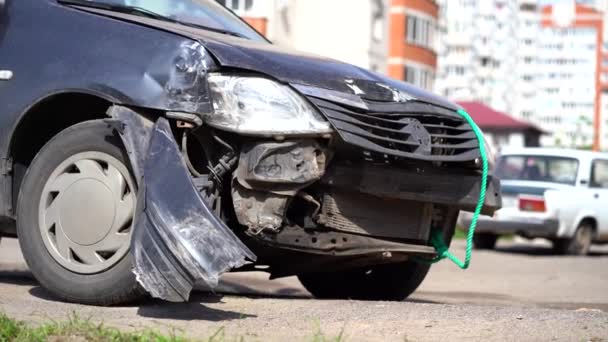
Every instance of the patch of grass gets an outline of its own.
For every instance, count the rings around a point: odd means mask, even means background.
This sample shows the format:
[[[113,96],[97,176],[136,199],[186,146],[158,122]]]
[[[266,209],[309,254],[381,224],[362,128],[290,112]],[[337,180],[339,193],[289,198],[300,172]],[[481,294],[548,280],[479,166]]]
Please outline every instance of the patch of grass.
[[[453,240],[466,240],[467,238],[467,233],[462,227],[458,226],[455,230],[454,237],[453,235]],[[499,239],[507,241],[512,241],[516,235],[512,234],[507,234],[505,235],[501,235]]]
[[[187,339],[173,335],[163,335],[151,330],[146,330],[139,332],[126,333],[114,328],[104,326],[103,324],[96,324],[88,320],[81,319],[74,315],[67,322],[57,322],[47,323],[37,327],[31,327],[24,323],[9,318],[4,314],[0,314],[0,341],[23,342],[36,341],[52,341],[59,342],[76,340],[81,341],[106,342],[145,342],[149,341],[168,342],[178,342],[187,341]],[[209,341],[218,341],[223,340],[210,338]]]
[[[0,312],[0,342],[43,342],[47,341],[58,342],[78,341],[109,342],[188,342],[192,340],[174,334],[164,335],[152,330],[145,330],[137,332],[123,332],[115,328],[108,327],[101,324],[97,324],[88,319],[82,319],[73,313],[66,322],[51,322],[35,327],[30,326],[24,322],[11,319],[4,314]],[[318,323],[316,331],[309,340],[315,342],[342,342],[346,340],[344,327],[336,337],[328,337],[322,331]],[[237,337],[226,337],[225,327],[220,327],[216,332],[206,339],[200,341],[217,342],[230,341],[243,342],[247,339],[243,336]]]
[[[454,234],[453,239],[454,240],[463,240],[467,238],[467,234],[464,230],[459,227],[457,227]]]
[[[311,340],[313,342],[342,342],[346,341],[345,332],[345,328],[343,327],[340,331],[338,335],[339,336],[331,337],[327,336],[322,330],[319,321],[315,320],[314,323],[316,327],[316,331]]]

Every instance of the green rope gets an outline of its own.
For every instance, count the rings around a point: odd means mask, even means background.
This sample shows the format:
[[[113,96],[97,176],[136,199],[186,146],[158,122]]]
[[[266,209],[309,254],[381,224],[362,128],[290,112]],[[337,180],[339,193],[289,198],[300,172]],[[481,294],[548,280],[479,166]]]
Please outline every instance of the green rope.
[[[445,242],[441,230],[433,230],[430,241],[437,253],[437,256],[429,261],[432,264],[447,258],[462,269],[468,269],[471,259],[473,242],[473,238],[478,219],[485,201],[488,172],[488,163],[483,135],[479,128],[472,119],[469,114],[462,110],[457,111],[468,123],[472,128],[478,141],[480,155],[482,162],[482,177],[478,200],[470,225],[467,236],[467,242],[464,262],[450,252]]]

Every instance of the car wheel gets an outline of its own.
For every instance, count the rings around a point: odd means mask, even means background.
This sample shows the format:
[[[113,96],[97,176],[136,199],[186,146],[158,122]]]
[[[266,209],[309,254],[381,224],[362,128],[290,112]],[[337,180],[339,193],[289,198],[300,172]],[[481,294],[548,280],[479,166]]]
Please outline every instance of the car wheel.
[[[482,233],[478,233],[480,234],[475,234],[473,238],[473,244],[476,249],[482,249],[489,250],[494,249],[495,246],[499,236],[494,234]]]
[[[119,136],[108,124],[99,119],[75,125],[61,132],[44,146],[32,162],[24,178],[20,191],[17,209],[17,228],[20,245],[25,259],[33,274],[43,287],[62,300],[95,305],[114,305],[134,300],[144,294],[131,271],[132,264],[129,250],[133,216],[136,200],[136,184],[130,172],[128,159]]]
[[[382,300],[399,301],[404,300],[416,290],[428,273],[430,265],[409,261],[401,263],[380,265],[354,270],[338,272],[324,272],[303,274],[298,276],[299,280],[308,291],[317,298],[332,299]]]
[[[568,239],[561,239],[553,241],[554,248],[558,253],[568,255],[586,255],[589,251],[592,243],[593,237],[593,227],[587,222],[582,222],[577,229],[573,237]]]

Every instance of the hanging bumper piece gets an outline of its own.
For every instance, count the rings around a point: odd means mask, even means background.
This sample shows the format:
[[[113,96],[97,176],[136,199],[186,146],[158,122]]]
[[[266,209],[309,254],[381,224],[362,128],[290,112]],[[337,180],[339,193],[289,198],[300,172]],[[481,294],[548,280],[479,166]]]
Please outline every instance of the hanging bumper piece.
[[[167,120],[161,117],[154,122],[125,107],[115,106],[110,109],[109,114],[117,126],[128,153],[139,187],[131,247],[134,271],[139,283],[154,297],[173,302],[187,301],[195,283],[202,282],[211,288],[216,287],[221,274],[233,268],[237,268],[250,261],[255,261],[256,257],[222,221],[210,208],[195,187],[186,166]]]

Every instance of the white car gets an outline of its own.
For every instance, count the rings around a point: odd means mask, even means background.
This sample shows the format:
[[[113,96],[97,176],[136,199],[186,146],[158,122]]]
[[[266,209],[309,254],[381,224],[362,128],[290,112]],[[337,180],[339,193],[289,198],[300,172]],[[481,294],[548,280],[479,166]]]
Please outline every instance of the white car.
[[[587,254],[592,243],[608,243],[608,153],[600,153],[576,150],[537,148],[506,149],[497,160],[495,174],[501,180],[503,207],[495,213],[493,217],[483,216],[479,219],[474,240],[476,247],[482,249],[492,249],[500,235],[509,234],[516,234],[529,238],[543,237],[551,240],[556,251],[564,254],[581,255]],[[462,218],[461,223],[468,227],[471,215]]]

